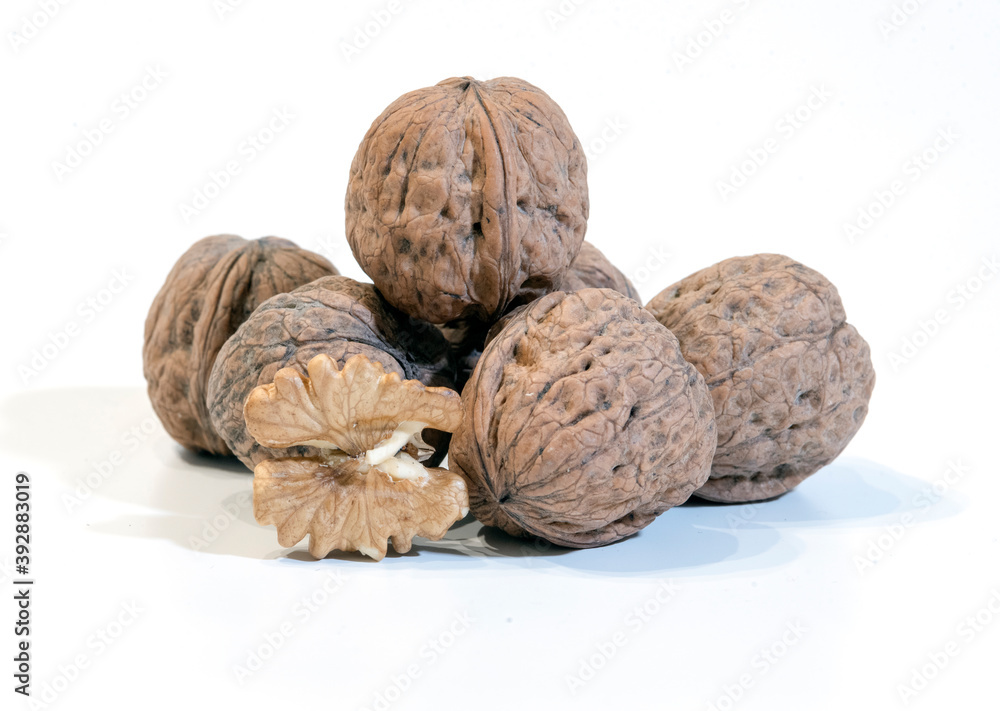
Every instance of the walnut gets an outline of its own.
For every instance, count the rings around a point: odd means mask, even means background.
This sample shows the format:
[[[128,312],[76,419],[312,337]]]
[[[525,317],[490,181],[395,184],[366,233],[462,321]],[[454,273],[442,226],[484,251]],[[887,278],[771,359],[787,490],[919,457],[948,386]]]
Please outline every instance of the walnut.
[[[714,501],[741,502],[772,498],[786,492],[832,460],[845,448],[865,419],[875,379],[868,344],[847,321],[837,289],[819,273],[783,255],[763,254],[729,259],[695,273],[663,291],[646,307],[679,338],[683,355],[704,376],[713,397],[719,440],[710,480],[696,494]]]
[[[234,235],[216,235],[197,241],[176,263],[153,302],[146,321],[143,354],[144,373],[152,406],[168,433],[178,442],[189,449],[223,455],[230,453],[228,447],[212,426],[205,399],[209,376],[219,349],[260,303],[277,294],[288,291],[326,275],[337,274],[337,270],[323,257],[300,248],[290,241],[273,237],[249,241]]]
[[[607,259],[603,253],[590,243],[585,241],[564,277],[560,287],[561,291],[574,291],[584,288],[610,288],[641,303],[640,296],[630,280]]]
[[[207,400],[214,426],[235,454],[251,469],[265,459],[319,455],[308,448],[296,447],[291,450],[261,447],[246,430],[243,414],[244,402],[255,386],[272,382],[279,368],[294,367],[303,372],[314,356],[325,353],[341,364],[354,355],[361,354],[380,364],[389,372],[430,385],[450,387],[453,377],[447,343],[436,327],[413,319],[391,307],[372,286],[340,275],[319,279],[287,294],[278,295],[264,303],[246,320],[221,349],[210,379]],[[438,460],[443,457],[447,447],[446,439],[428,432],[428,440],[440,448]]]
[[[681,358],[678,341],[635,301],[613,290],[589,288],[570,293],[556,291],[533,302],[514,315],[486,347],[463,394],[464,420],[453,435],[448,466],[469,478],[470,509],[483,524],[497,526],[512,535],[534,535],[567,547],[586,548],[615,542],[645,527],[659,514],[683,502],[707,480],[716,440],[711,398],[700,374]]]
[[[503,328],[510,321],[526,308],[524,303],[510,308],[492,324],[469,319],[442,326],[442,331],[451,344],[458,368],[457,387],[461,391],[470,376],[484,348]],[[639,294],[629,280],[595,247],[585,241],[578,255],[564,276],[560,290],[569,292],[585,288],[610,288],[641,303]]]
[[[273,384],[258,386],[249,395],[244,409],[247,428],[256,440],[270,449],[307,445],[317,454],[263,461],[256,465],[254,479],[254,515],[260,524],[277,526],[279,544],[290,547],[310,535],[309,553],[321,559],[332,550],[358,551],[379,561],[386,555],[388,538],[398,553],[409,552],[414,535],[440,540],[452,524],[469,513],[466,481],[446,469],[428,468],[421,463],[433,453],[419,435],[428,426],[451,432],[463,416],[459,394],[445,388],[428,388],[418,381],[402,379],[362,355],[351,356],[339,371],[335,359],[321,354],[309,360],[307,378],[291,367],[277,371]]]
[[[461,392],[472,373],[485,345],[487,333],[490,327],[489,323],[470,318],[456,320],[438,327],[449,344],[452,359],[455,364],[455,389]]]
[[[490,323],[516,300],[529,301],[557,288],[568,266],[576,256],[585,234],[589,208],[584,151],[561,109],[547,94],[523,80],[506,77],[481,82],[464,77],[447,79],[434,86],[410,92],[396,100],[374,121],[361,143],[352,164],[346,198],[346,233],[356,259],[391,304],[416,317],[440,324],[469,316]]]

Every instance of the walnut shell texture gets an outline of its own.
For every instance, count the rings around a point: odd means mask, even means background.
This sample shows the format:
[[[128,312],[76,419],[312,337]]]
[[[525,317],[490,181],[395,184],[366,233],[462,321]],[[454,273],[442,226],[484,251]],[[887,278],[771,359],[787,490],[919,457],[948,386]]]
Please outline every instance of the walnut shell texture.
[[[586,160],[583,149],[561,109],[547,94],[521,79],[503,77],[483,82],[466,77],[447,79],[434,86],[410,92],[393,102],[371,125],[352,162],[345,205],[347,236],[356,259],[391,304],[411,315],[440,325],[467,316],[490,322],[516,300],[530,301],[557,288],[584,239],[589,209]]]
[[[201,239],[185,252],[174,266],[153,302],[146,321],[143,354],[144,373],[152,406],[168,433],[178,442],[191,450],[226,455],[231,451],[213,428],[206,403],[208,380],[218,352],[225,342],[259,305],[276,294],[287,292],[321,277],[338,274],[337,270],[322,256],[300,248],[290,241],[274,237],[250,240],[233,235],[217,235]]]
[[[713,501],[742,502],[768,499],[783,494],[838,456],[863,424],[875,381],[869,346],[848,322],[837,289],[819,273],[785,256],[770,253],[728,259],[689,276],[661,292],[646,307],[678,337],[683,355],[705,378],[713,397],[719,439],[710,479],[695,495]]]
[[[243,408],[249,394],[257,386],[273,382],[278,369],[290,366],[305,374],[310,359],[319,354],[329,355],[341,366],[353,355],[361,354],[384,367],[386,372],[434,386],[452,387],[453,373],[447,343],[436,327],[413,319],[391,307],[373,286],[340,275],[318,279],[287,294],[278,295],[261,305],[237,330],[220,351],[209,382],[208,402],[213,424],[233,452],[251,469],[265,459],[315,457],[318,452],[312,447],[266,448],[258,444],[246,429]],[[439,445],[428,429],[427,443]]]
[[[584,288],[610,288],[641,303],[641,299],[638,292],[630,281],[618,268],[613,265],[601,251],[589,242],[584,241],[579,253],[564,276],[560,290],[565,291],[574,291]]]
[[[636,302],[611,289],[584,289],[573,293],[555,292],[530,303],[515,315],[487,346],[463,394],[464,419],[452,438],[448,466],[469,478],[470,509],[483,524],[499,527],[511,535],[534,535],[567,547],[584,548],[613,543],[645,527],[659,514],[683,502],[707,480],[716,440],[711,398],[700,374],[681,358],[678,341]]]

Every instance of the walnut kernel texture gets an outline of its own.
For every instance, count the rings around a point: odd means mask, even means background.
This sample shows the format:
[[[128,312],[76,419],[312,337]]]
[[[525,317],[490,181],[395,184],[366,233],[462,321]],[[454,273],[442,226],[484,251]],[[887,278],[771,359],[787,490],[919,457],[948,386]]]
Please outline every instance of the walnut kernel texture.
[[[361,354],[391,373],[432,386],[452,387],[453,373],[447,343],[436,327],[413,319],[391,307],[372,285],[360,283],[342,275],[317,280],[289,293],[276,296],[261,305],[227,342],[220,352],[209,383],[208,402],[213,424],[233,452],[251,469],[265,459],[314,456],[316,451],[310,447],[266,448],[257,443],[247,430],[244,419],[244,405],[250,392],[257,386],[273,382],[278,369],[292,367],[303,373],[314,356],[326,354],[342,366],[351,356]],[[428,443],[438,444],[429,430],[426,434]]]

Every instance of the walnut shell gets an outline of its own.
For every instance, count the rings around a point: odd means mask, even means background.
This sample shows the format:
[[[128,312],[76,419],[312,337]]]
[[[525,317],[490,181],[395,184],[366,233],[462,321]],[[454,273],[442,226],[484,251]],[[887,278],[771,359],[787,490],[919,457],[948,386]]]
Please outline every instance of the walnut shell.
[[[564,276],[560,291],[572,292],[585,288],[610,288],[641,303],[639,294],[629,280],[595,247],[584,241],[580,252]],[[491,324],[476,322],[459,331],[443,329],[451,342],[456,353],[459,370],[459,384],[463,385],[468,379],[486,345],[513,319],[526,308],[528,304],[521,304],[510,308],[499,318]],[[456,341],[456,333],[464,334],[464,340]]]
[[[265,302],[248,318],[225,344],[219,354],[209,382],[208,404],[214,426],[234,453],[251,469],[265,459],[315,457],[318,451],[311,447],[265,448],[258,444],[246,429],[243,408],[248,395],[256,386],[271,383],[280,368],[292,367],[304,373],[309,362],[315,355],[326,354],[342,365],[353,355],[360,354],[405,379],[415,379],[427,385],[452,387],[453,373],[447,343],[436,327],[413,319],[391,307],[372,285],[359,283],[347,277],[334,276],[319,279],[287,294],[281,294]],[[427,442],[440,449],[439,461],[448,445],[428,432]]]
[[[345,209],[348,241],[358,262],[391,304],[411,315],[439,324],[466,317],[490,322],[517,299],[529,301],[557,288],[568,266],[576,256],[585,233],[589,208],[584,151],[561,109],[547,94],[523,80],[507,77],[480,82],[468,77],[447,79],[434,86],[407,93],[391,104],[373,123],[361,143],[351,166]]]
[[[438,327],[449,344],[452,358],[455,365],[455,389],[461,392],[472,373],[480,357],[486,341],[487,334],[491,324],[473,319],[460,319]]]
[[[555,292],[523,307],[487,346],[462,396],[465,417],[452,438],[448,466],[469,478],[470,509],[483,524],[497,526],[512,535],[534,535],[567,547],[586,548],[615,542],[645,527],[659,514],[683,502],[707,480],[716,440],[711,398],[700,374],[681,358],[678,341],[635,301],[609,289],[584,289],[573,293]]]
[[[868,345],[846,318],[837,289],[819,273],[787,257],[772,253],[729,259],[688,276],[654,298],[646,307],[679,338],[683,355],[704,376],[713,397],[719,440],[710,480],[695,495],[715,501],[742,502],[772,498],[786,492],[835,458],[845,447],[864,422],[875,379]]]
[[[513,306],[494,322],[483,322],[476,319],[460,319],[439,327],[451,345],[453,356],[457,366],[456,387],[460,392],[471,375],[486,343],[492,339],[514,315],[524,308],[525,304]],[[574,291],[584,288],[611,288],[641,303],[640,296],[632,284],[596,247],[585,241],[563,278],[560,291]]]
[[[209,376],[219,350],[242,322],[263,302],[277,294],[289,291],[323,276],[337,274],[337,270],[324,257],[300,248],[291,241],[274,237],[250,240],[233,235],[217,235],[201,239],[186,251],[173,267],[151,306],[145,325],[143,367],[153,408],[171,437],[188,449],[223,455],[231,453],[226,443],[213,429],[205,400]]]
[[[584,288],[610,288],[641,303],[641,299],[637,291],[631,282],[618,268],[613,265],[601,251],[590,243],[585,241],[582,245],[580,252],[571,264],[561,283],[560,290],[565,291],[574,291]]]

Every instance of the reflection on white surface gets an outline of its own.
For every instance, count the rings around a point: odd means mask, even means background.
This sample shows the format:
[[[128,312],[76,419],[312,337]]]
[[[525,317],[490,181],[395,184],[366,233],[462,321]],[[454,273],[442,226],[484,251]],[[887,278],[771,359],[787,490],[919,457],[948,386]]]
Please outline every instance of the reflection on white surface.
[[[6,452],[30,456],[57,477],[67,496],[78,502],[81,483],[87,499],[64,507],[69,521],[87,521],[88,533],[166,540],[198,554],[281,560],[316,564],[303,543],[291,549],[277,549],[274,530],[257,525],[252,514],[251,474],[237,459],[195,455],[172,442],[159,428],[133,449],[134,427],[153,415],[141,389],[43,390],[6,399],[1,411],[7,426],[0,439]],[[547,569],[613,576],[714,575],[756,570],[786,564],[803,554],[802,533],[828,529],[867,529],[896,523],[904,513],[914,515],[918,524],[954,515],[963,508],[959,494],[948,491],[926,510],[916,505],[928,485],[918,479],[864,460],[841,458],[779,499],[750,505],[720,505],[695,499],[672,509],[630,539],[597,549],[571,550],[532,539],[519,539],[481,525],[470,516],[455,525],[441,541],[416,540],[411,551],[403,556],[391,551],[380,567],[459,571],[482,565],[485,559],[504,568]],[[372,561],[358,553],[332,553],[326,561],[363,568]],[[92,475],[117,450],[122,461],[103,478]],[[47,446],[51,430],[63,431],[59,447]]]

